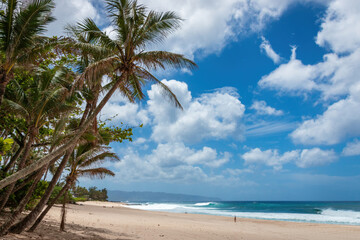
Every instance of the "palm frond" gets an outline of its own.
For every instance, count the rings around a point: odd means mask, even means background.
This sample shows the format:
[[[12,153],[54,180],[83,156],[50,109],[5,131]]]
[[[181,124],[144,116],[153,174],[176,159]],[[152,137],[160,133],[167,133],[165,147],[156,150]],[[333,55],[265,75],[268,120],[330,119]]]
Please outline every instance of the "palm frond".
[[[12,50],[12,56],[10,56],[11,59],[16,56],[20,55],[20,53],[26,49],[31,48],[34,44],[34,37],[46,31],[46,25],[56,19],[51,16],[52,11],[55,7],[53,0],[33,0],[23,8],[19,12],[16,17],[14,24],[13,33],[13,42],[11,46]]]
[[[107,152],[103,152],[92,157],[87,159],[80,164],[81,169],[82,168],[85,168],[89,167],[94,164],[100,164],[105,161],[120,161],[120,159],[115,153],[109,152],[105,151]]]
[[[167,67],[171,67],[176,69],[180,68],[184,68],[192,70],[196,68],[197,68],[197,66],[195,62],[184,57],[183,55],[169,52],[165,51],[151,51],[147,52],[142,52],[138,54],[134,57],[135,61],[136,61],[142,64],[148,68],[148,69],[152,69],[157,70],[160,66],[160,68],[164,69]]]
[[[92,168],[94,169],[89,169],[79,170],[78,172],[78,176],[89,177],[92,179],[97,178],[103,179],[104,178],[107,176],[115,176],[115,173],[108,169],[104,168]]]
[[[145,69],[140,67],[137,67],[136,70],[136,74],[141,77],[159,85],[162,91],[161,93],[171,101],[177,107],[181,109],[183,109],[175,94],[171,91],[171,89],[159,80],[149,72]]]
[[[154,44],[161,43],[169,34],[173,32],[180,27],[180,24],[182,20],[175,12],[167,11],[169,12],[160,12],[150,11],[147,16],[145,23],[139,33],[137,37],[134,41],[134,45],[139,46],[145,46],[150,44]]]
[[[26,108],[25,108],[18,103],[8,99],[4,99],[2,105],[2,107],[6,112],[11,113],[19,117],[21,117],[25,119],[28,119],[29,117],[29,113]]]
[[[0,41],[1,45],[0,45],[2,52],[6,53],[9,49],[9,45],[11,44],[11,41],[13,29],[13,24],[16,13],[16,9],[18,4],[18,0],[8,0],[7,3],[6,8],[4,12],[5,14],[0,15]]]

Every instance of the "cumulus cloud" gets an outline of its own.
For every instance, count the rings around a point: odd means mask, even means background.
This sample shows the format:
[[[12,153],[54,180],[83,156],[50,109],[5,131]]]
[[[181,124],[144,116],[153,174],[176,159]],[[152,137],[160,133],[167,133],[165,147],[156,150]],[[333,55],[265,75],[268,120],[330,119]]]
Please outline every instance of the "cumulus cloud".
[[[104,107],[99,116],[103,120],[107,119],[111,119],[115,123],[120,123],[120,122],[134,126],[142,124],[146,125],[151,121],[146,110],[142,108],[138,103],[132,103],[121,94],[117,93],[118,94],[114,94],[107,104]]]
[[[355,156],[360,155],[360,141],[357,139],[352,142],[347,143],[346,147],[343,149],[342,154],[345,156]]]
[[[321,25],[321,31],[317,35],[316,39],[316,43],[322,46],[328,46],[335,52],[340,53],[352,51],[360,47],[360,24],[359,26],[360,18],[359,12],[360,10],[360,2],[351,0],[335,0],[337,1],[332,1],[330,5],[327,10],[326,15]]]
[[[293,48],[293,52],[290,62],[281,65],[268,75],[262,77],[258,84],[262,88],[267,88],[277,90],[281,92],[293,94],[308,93],[316,91],[321,93],[321,97],[322,101],[326,101],[336,99],[341,96],[345,96],[350,93],[352,86],[357,83],[360,72],[360,48],[348,55],[343,56],[339,56],[335,53],[324,54],[323,61],[313,65],[304,65],[300,60],[296,59],[295,48]]]
[[[199,52],[203,55],[220,52],[227,43],[236,40],[240,34],[243,35],[250,32],[256,32],[262,30],[268,22],[278,18],[288,7],[291,4],[303,0],[293,0],[289,1],[281,0],[225,0],[221,1],[211,0],[185,0],[181,1],[173,0],[167,0],[165,5],[163,0],[143,0],[142,2],[150,8],[160,11],[176,11],[184,21],[182,28],[175,32],[168,40],[165,44],[166,49],[183,54],[192,58],[194,54]]]
[[[262,38],[262,42],[260,46],[260,48],[263,52],[264,50],[266,54],[274,63],[278,64],[280,62],[281,58],[273,49],[271,45],[268,40],[263,37]]]
[[[219,89],[212,93],[203,94],[197,98],[193,98],[188,88],[186,83],[173,80],[168,81],[164,80],[162,82],[168,86],[176,95],[183,106],[184,110],[177,109],[170,103],[165,101],[161,93],[161,89],[157,85],[153,85],[148,92],[149,98],[147,103],[149,114],[154,117],[152,138],[158,142],[171,142],[178,141],[190,143],[194,143],[206,139],[224,139],[230,137],[241,139],[243,135],[244,127],[241,122],[245,109],[244,105],[240,102],[237,95],[234,95],[234,90],[229,88]]]
[[[55,0],[56,8],[55,6],[54,14],[56,21],[50,24],[49,24],[48,28],[47,35],[51,36],[64,34],[64,27],[68,24],[75,24],[76,22],[88,17],[98,20],[100,17],[97,10],[91,2],[90,0]]]
[[[275,108],[268,106],[266,102],[264,101],[254,101],[250,109],[252,109],[256,110],[257,114],[262,115],[271,115],[278,116],[283,115],[283,111],[279,110],[276,110]]]
[[[256,148],[251,150],[242,155],[242,157],[245,161],[245,164],[250,165],[259,164],[266,165],[272,167],[276,170],[278,170],[282,169],[282,166],[287,163],[293,161],[297,159],[299,155],[299,150],[295,150],[290,152],[287,152],[281,155],[275,148],[275,150],[271,149],[263,151],[258,148]]]
[[[243,154],[242,157],[244,160],[246,165],[264,165],[272,167],[276,170],[282,169],[283,165],[292,162],[294,162],[298,167],[305,168],[324,165],[332,162],[336,160],[337,156],[333,150],[322,150],[318,148],[298,150],[289,151],[282,154],[281,155],[277,149],[271,149],[263,151],[259,148],[255,148]]]
[[[296,164],[298,167],[305,168],[324,165],[335,161],[338,158],[336,154],[333,150],[322,150],[318,148],[315,148],[311,149],[306,149],[302,150],[301,154],[299,159],[296,160]]]
[[[290,135],[295,143],[310,144],[324,144],[328,145],[332,144],[336,144],[347,139],[360,136],[360,127],[358,110],[360,106],[359,75],[360,77],[360,35],[359,25],[360,17],[358,13],[360,10],[360,4],[347,0],[346,1],[334,0],[329,3],[325,16],[322,20],[321,29],[318,33],[316,38],[316,42],[319,46],[329,48],[332,52],[324,55],[323,60],[316,64],[312,65],[306,65],[296,58],[295,49],[289,62],[281,65],[269,74],[261,78],[258,85],[262,88],[274,89],[283,93],[296,94],[302,94],[319,93],[320,97],[318,103],[322,103],[327,107],[323,113],[305,121]]]
[[[327,109],[323,114],[314,119],[306,120],[290,135],[294,142],[305,144],[325,144],[327,145],[336,144],[350,137],[355,137],[360,135],[360,125],[359,121],[360,117],[360,113],[358,110],[360,107],[360,84],[359,84],[353,88],[350,96],[331,105]]]
[[[115,166],[121,179],[128,181],[157,180],[182,181],[200,181],[204,182],[208,181],[212,181],[220,177],[220,176],[206,174],[203,168],[217,168],[228,162],[231,157],[231,154],[227,152],[219,153],[214,149],[206,146],[199,150],[187,147],[182,143],[178,142],[176,143],[172,143],[160,144],[148,154],[142,155],[140,154],[132,148],[128,148],[122,156],[122,161],[115,164]]]
[[[312,80],[316,77],[316,73],[313,66],[309,65],[304,65],[300,60],[296,59],[296,47],[293,47],[290,62],[282,64],[276,69],[268,75],[262,77],[258,84],[262,88],[267,88],[274,89],[289,93],[301,93],[311,91],[316,88],[316,83]]]

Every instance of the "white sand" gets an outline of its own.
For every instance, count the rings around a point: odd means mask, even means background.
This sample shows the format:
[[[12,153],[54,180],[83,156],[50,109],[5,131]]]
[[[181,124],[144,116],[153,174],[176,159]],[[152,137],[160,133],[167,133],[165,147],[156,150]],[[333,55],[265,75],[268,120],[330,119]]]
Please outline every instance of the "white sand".
[[[5,239],[20,239],[20,237],[39,239],[123,239],[121,240],[141,239],[198,240],[213,240],[234,239],[238,240],[242,239],[251,240],[305,240],[309,239],[324,240],[360,240],[360,226],[333,225],[327,224],[299,223],[277,221],[246,219],[239,219],[235,224],[232,217],[212,216],[206,215],[154,212],[124,208],[121,203],[99,202],[85,202],[81,205],[69,205],[67,217],[66,233],[59,232],[60,207],[56,207],[52,209],[46,219],[46,221],[35,233],[22,235],[10,235]]]

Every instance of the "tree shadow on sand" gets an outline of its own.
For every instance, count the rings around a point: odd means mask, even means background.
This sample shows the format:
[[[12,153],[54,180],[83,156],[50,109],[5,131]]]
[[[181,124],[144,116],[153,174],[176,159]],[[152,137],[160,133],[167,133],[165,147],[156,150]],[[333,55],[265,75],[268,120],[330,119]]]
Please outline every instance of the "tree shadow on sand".
[[[59,231],[59,223],[54,221],[46,220],[48,221],[43,221],[33,233],[25,232],[21,234],[9,234],[3,237],[0,237],[0,240],[4,239],[8,240],[29,239],[59,240],[76,240],[80,239],[93,240],[135,240],[140,238],[136,236],[123,233],[115,232],[102,228],[81,226],[81,225],[70,223],[66,225],[66,232]],[[0,219],[0,223],[4,222],[4,218]]]

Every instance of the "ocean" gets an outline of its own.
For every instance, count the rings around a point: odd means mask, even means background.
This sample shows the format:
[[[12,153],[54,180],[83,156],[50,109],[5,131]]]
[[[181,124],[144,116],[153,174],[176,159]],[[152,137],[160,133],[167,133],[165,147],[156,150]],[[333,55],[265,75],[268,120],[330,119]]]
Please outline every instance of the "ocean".
[[[360,225],[360,202],[297,202],[275,201],[222,201],[220,202],[201,202],[157,203],[144,202],[132,203],[128,203],[127,207],[137,209],[156,211],[183,213],[204,214],[248,218],[273,220],[317,223],[355,225]]]

